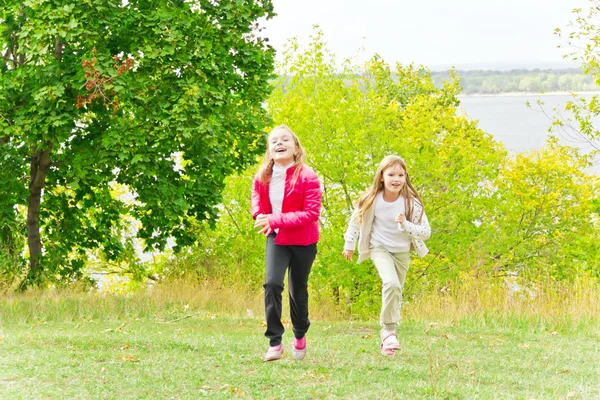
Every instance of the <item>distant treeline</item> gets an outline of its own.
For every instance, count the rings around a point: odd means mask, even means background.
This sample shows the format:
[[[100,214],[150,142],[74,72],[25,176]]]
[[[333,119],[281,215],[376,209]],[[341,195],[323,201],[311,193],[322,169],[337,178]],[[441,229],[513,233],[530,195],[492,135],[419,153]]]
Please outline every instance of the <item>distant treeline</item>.
[[[537,69],[530,70],[524,69],[518,69],[507,71],[481,70],[456,71],[460,78],[460,82],[463,94],[492,94],[508,92],[523,92],[592,91],[600,90],[594,81],[592,75],[584,75],[580,69],[572,68],[568,69],[549,69],[545,70]],[[431,76],[437,86],[441,87],[444,80],[450,79],[449,71],[433,71]]]

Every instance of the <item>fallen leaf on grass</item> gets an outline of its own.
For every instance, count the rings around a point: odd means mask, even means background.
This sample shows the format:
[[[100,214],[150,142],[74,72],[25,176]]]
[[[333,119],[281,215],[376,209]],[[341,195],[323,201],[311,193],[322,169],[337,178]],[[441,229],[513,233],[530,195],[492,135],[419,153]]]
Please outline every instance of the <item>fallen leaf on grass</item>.
[[[557,335],[560,334],[556,331],[549,331],[549,334],[552,335]]]
[[[122,324],[117,328],[108,328],[103,331],[104,332],[120,332],[124,334],[128,334],[129,333],[123,330],[124,328],[127,324],[127,322],[125,322]]]
[[[260,324],[261,327],[266,327],[267,325],[266,321],[261,321]]]
[[[129,355],[121,358],[119,359],[125,362],[136,362],[140,361],[140,359],[136,357]]]
[[[130,348],[130,346],[127,342],[125,345],[121,347],[121,350],[125,350]]]
[[[570,374],[572,371],[568,369],[563,369],[559,371],[558,370],[557,375],[558,373],[563,374]]]
[[[435,322],[430,322],[432,323],[429,323],[427,327],[424,331],[424,333],[428,333],[432,328],[436,328],[439,324]]]
[[[526,349],[530,348],[530,344],[526,343],[522,344],[517,345],[517,347],[522,349]]]

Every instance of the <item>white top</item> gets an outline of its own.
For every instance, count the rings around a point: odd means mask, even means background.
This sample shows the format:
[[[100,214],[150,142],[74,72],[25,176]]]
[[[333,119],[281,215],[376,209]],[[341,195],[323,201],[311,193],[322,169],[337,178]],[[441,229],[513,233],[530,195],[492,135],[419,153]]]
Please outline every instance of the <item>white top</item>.
[[[286,176],[286,170],[294,164],[293,162],[288,165],[284,167],[273,165],[272,173],[269,185],[269,198],[271,203],[272,211],[273,216],[282,212],[282,204],[284,196]],[[275,232],[278,233],[278,229],[275,229]]]
[[[400,213],[406,214],[405,205],[405,198],[401,195],[395,202],[386,202],[383,198],[383,190],[376,197],[374,203],[374,217],[371,235],[370,244],[374,246],[382,246],[392,253],[406,252],[410,251],[411,239],[407,233],[399,230],[399,225],[395,220],[396,216]]]
[[[288,165],[284,167],[273,165],[272,174],[269,185],[269,197],[272,208],[272,214],[277,214],[281,213],[282,209],[282,204],[284,196],[285,185],[286,177],[286,170],[293,165],[293,162]]]

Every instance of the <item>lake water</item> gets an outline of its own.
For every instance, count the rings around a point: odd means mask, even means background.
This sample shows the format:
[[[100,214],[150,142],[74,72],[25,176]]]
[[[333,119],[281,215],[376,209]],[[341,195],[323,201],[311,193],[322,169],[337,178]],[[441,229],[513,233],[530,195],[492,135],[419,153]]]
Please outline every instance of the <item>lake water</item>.
[[[461,102],[459,109],[471,119],[478,120],[480,128],[493,135],[495,139],[503,143],[508,150],[519,152],[532,149],[537,149],[544,146],[549,134],[548,130],[551,126],[551,117],[557,114],[554,109],[560,109],[562,115],[566,115],[563,107],[573,98],[568,95],[520,95],[504,96],[463,96],[459,98]],[[561,132],[555,130],[553,133],[560,138],[563,143],[589,151],[591,147],[567,131]],[[539,100],[543,102],[543,110],[535,103]],[[589,99],[592,95],[583,95]],[[528,101],[532,107],[526,106]],[[600,128],[600,121],[597,121],[598,125]]]

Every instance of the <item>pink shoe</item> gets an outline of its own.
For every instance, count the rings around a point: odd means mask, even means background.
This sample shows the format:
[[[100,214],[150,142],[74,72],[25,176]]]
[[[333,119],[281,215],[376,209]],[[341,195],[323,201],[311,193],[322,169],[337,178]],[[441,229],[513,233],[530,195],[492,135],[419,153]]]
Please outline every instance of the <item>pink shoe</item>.
[[[298,339],[294,338],[293,345],[293,355],[294,359],[299,360],[303,360],[306,354],[307,348],[306,337],[305,335],[302,339]]]
[[[397,339],[396,333],[394,331],[390,331],[383,329],[380,332],[382,344],[381,347],[383,349],[389,350],[387,349],[397,350],[401,348],[401,347]]]
[[[281,343],[280,345],[276,346],[270,346],[265,356],[264,361],[273,361],[278,360],[280,359],[282,354],[283,354],[283,347]]]
[[[383,347],[383,344],[381,344],[380,347],[381,353],[382,355],[391,357],[395,355],[395,350],[393,349],[388,349]]]

